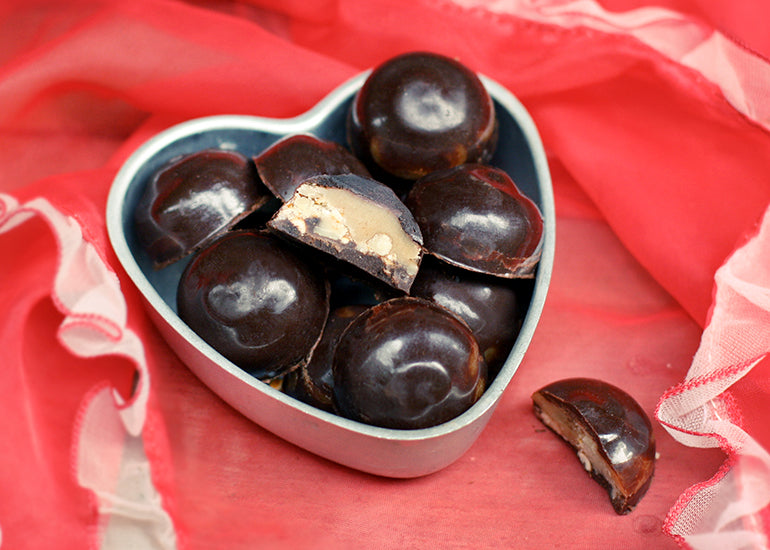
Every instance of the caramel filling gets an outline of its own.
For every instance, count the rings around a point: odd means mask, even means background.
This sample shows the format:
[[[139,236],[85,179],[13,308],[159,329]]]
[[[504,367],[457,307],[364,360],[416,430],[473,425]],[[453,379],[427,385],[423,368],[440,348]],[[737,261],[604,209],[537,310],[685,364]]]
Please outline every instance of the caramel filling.
[[[289,222],[302,234],[312,233],[316,238],[336,242],[346,246],[354,246],[360,254],[381,258],[386,271],[391,272],[397,268],[404,269],[410,277],[415,276],[418,270],[421,248],[403,229],[397,216],[387,208],[383,208],[361,196],[346,189],[323,187],[307,182],[299,186],[292,197],[276,215],[276,220]]]
[[[621,481],[599,449],[599,445],[593,435],[575,418],[560,407],[536,393],[533,397],[536,408],[536,414],[541,421],[575,449],[577,457],[587,472],[598,474],[608,482],[610,490],[610,497],[613,501],[620,496],[627,496],[631,489],[623,486]]]

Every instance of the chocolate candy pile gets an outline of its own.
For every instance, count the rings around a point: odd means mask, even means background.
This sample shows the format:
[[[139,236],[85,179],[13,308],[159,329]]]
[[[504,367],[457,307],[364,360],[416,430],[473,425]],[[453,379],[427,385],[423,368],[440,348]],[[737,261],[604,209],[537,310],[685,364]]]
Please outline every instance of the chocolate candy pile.
[[[252,375],[311,405],[367,424],[398,429],[427,428],[457,417],[477,401],[503,364],[516,339],[542,246],[543,222],[537,206],[521,192],[506,173],[488,164],[497,145],[498,126],[494,103],[476,74],[455,60],[434,54],[418,52],[394,57],[373,70],[350,104],[346,144],[329,142],[310,135],[288,135],[253,158],[218,150],[198,151],[174,160],[154,174],[135,210],[137,239],[159,269],[192,254],[177,288],[178,316],[222,355]]]

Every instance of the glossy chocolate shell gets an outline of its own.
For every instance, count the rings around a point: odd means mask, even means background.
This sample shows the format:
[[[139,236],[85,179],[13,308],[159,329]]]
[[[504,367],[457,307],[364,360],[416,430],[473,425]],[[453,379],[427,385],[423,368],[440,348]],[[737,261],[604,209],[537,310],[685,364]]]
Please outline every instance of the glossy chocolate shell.
[[[236,152],[210,149],[190,154],[176,159],[157,172],[147,185],[134,213],[135,227],[137,237],[157,268],[161,268],[197,250],[269,200],[270,194],[259,182],[254,167],[247,158]]]
[[[374,69],[354,98],[347,122],[348,141],[352,151],[367,164],[399,178],[414,180],[436,170],[444,169],[468,162],[488,162],[497,144],[497,121],[493,100],[476,74],[457,60],[430,52],[412,52],[391,58]]]
[[[423,259],[418,275],[409,293],[413,296],[425,298],[440,304],[465,321],[475,336],[489,368],[490,381],[496,375],[510,352],[518,336],[521,324],[521,313],[527,305],[521,305],[519,282],[501,278],[488,276],[454,267],[428,256]]]
[[[288,395],[328,412],[334,412],[333,397],[333,380],[332,363],[335,347],[340,335],[356,316],[366,310],[368,306],[360,305],[351,305],[337,308],[330,312],[322,337],[307,363],[288,373],[283,380],[282,390]]]
[[[308,134],[298,134],[283,138],[254,158],[254,162],[261,180],[272,193],[283,201],[289,200],[299,184],[312,176],[323,175],[355,174],[366,177],[371,176],[365,166],[347,149],[338,143],[320,139]]]
[[[178,314],[199,336],[236,365],[258,378],[267,379],[278,377],[305,362],[319,340],[329,311],[329,287],[326,281],[284,242],[269,234],[249,231],[237,231],[225,234],[193,257],[183,273],[179,284],[177,296]]]
[[[573,378],[558,381],[545,386],[532,395],[535,414],[543,424],[556,433],[572,447],[588,473],[607,489],[614,509],[618,514],[626,514],[634,508],[646,492],[653,477],[655,462],[655,440],[649,417],[642,408],[629,394],[617,387],[602,381],[586,378]]]
[[[435,172],[415,182],[405,202],[419,225],[423,236],[425,251],[451,264],[470,270],[506,278],[533,277],[540,256],[543,236],[543,218],[534,202],[521,193],[509,176],[498,168],[476,164],[466,164],[452,169]]]
[[[374,306],[355,318],[339,338],[333,359],[334,399],[340,413],[358,421],[387,428],[406,429],[426,428],[449,420],[461,414],[477,401],[486,387],[486,365],[469,328],[456,317],[434,302],[412,297],[390,299]]]

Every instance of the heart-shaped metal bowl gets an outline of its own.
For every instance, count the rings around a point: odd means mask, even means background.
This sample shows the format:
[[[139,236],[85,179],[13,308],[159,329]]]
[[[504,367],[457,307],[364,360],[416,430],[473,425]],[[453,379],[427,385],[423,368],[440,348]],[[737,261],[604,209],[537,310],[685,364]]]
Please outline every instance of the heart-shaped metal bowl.
[[[517,340],[500,372],[477,403],[459,417],[435,427],[416,430],[397,430],[374,427],[328,413],[298,401],[254,378],[223,357],[181,321],[176,312],[176,290],[181,273],[187,262],[183,260],[161,270],[154,270],[146,254],[138,244],[133,225],[133,211],[146,184],[158,168],[174,157],[208,148],[235,150],[252,157],[283,136],[309,132],[319,138],[345,143],[345,121],[350,102],[369,73],[362,73],[336,89],[305,114],[291,119],[272,119],[238,115],[216,116],[191,120],[163,131],[140,146],[127,160],[115,178],[109,195],[106,215],[109,238],[120,262],[142,295],[151,318],[164,338],[186,366],[216,394],[248,418],[284,439],[318,455],[352,468],[378,475],[400,478],[416,477],[438,471],[458,459],[477,439],[519,366],[529,345],[542,311],[552,271],[555,231],[553,196],[547,161],[536,127],[521,103],[501,85],[487,78],[481,77],[494,101],[499,119],[499,145],[491,163],[508,172],[523,192],[537,203],[544,217],[544,241],[531,299]]]

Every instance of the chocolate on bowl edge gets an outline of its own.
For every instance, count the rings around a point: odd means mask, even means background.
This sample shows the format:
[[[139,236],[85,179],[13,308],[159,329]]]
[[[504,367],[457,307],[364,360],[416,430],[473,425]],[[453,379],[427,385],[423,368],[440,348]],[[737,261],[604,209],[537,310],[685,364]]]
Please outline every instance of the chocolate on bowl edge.
[[[543,224],[542,215],[534,202],[521,192],[507,173],[495,167],[477,164],[465,164],[454,168],[434,172],[416,181],[405,201],[421,229],[425,251],[453,265],[473,271],[506,278],[533,277],[540,258],[543,236]]]
[[[411,52],[391,58],[374,68],[354,98],[347,117],[347,139],[352,151],[375,173],[377,169],[402,179],[415,180],[431,172],[470,162],[488,162],[496,148],[498,137],[498,124],[494,104],[486,88],[475,73],[457,60],[431,52]]]
[[[136,235],[156,268],[162,268],[197,250],[267,202],[271,197],[267,189],[260,183],[254,167],[249,159],[237,152],[208,149],[175,158],[159,170],[147,184],[134,212],[134,218]]]
[[[334,402],[341,414],[358,421],[386,428],[415,429],[435,426],[458,416],[474,404],[486,389],[487,368],[476,341],[467,325],[441,306],[427,300],[411,297],[393,298],[373,306],[353,320],[339,338],[333,358]]]

